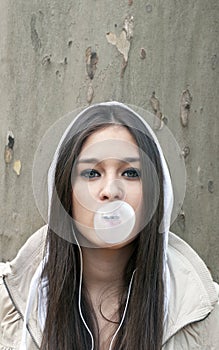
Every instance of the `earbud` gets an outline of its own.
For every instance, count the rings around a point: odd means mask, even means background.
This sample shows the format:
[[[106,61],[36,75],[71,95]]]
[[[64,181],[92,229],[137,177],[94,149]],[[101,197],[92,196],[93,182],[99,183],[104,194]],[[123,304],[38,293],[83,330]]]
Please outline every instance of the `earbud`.
[[[118,201],[107,202],[102,206],[98,209],[94,217],[94,225],[95,231],[98,237],[103,241],[107,243],[113,244],[117,244],[124,241],[131,233],[135,224],[135,213],[132,207],[127,203],[123,201],[118,200]]]

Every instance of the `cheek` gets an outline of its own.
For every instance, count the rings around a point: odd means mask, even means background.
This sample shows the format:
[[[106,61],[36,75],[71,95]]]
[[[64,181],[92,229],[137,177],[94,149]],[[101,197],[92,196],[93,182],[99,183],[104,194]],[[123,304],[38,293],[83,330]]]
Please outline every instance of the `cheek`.
[[[74,192],[73,190],[72,192],[72,214],[73,218],[77,219],[78,215],[78,211],[80,211],[79,207],[80,207],[77,197]]]
[[[85,204],[78,200],[73,191],[72,198],[72,216],[79,231],[83,232],[83,227],[92,228],[93,226],[93,219],[94,215],[93,212],[86,207]],[[82,227],[80,225],[81,223]]]
[[[72,194],[72,212],[73,218],[77,221],[81,223],[88,224],[92,222],[95,211],[97,206],[97,202],[95,199],[95,194],[90,185],[89,187],[87,183],[79,181],[74,184]]]
[[[77,220],[82,216],[83,212],[84,205],[83,204],[83,189],[80,183],[80,181],[78,181],[74,183],[72,193],[72,210],[73,218],[75,218]]]
[[[137,184],[130,185],[126,190],[126,200],[133,208],[133,209],[138,211],[138,210],[142,205],[143,200],[142,185],[141,183],[137,183]]]
[[[134,232],[137,233],[139,232],[140,228],[142,228],[144,219],[144,214],[143,216],[144,211],[143,204],[143,194],[142,187],[141,183],[136,184],[131,190],[131,187],[127,193],[127,200],[126,200],[133,208],[135,212],[136,218],[136,222]]]
[[[93,207],[95,200],[95,191],[91,189],[93,188],[86,182],[78,181],[74,184],[73,189],[73,204],[74,202],[80,206],[85,207],[83,208],[89,209]]]

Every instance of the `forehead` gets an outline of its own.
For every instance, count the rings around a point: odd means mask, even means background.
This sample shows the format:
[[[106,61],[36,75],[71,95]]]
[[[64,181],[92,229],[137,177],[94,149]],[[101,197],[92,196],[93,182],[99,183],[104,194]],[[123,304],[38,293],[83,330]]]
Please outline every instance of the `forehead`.
[[[132,135],[126,127],[119,125],[111,125],[98,130],[88,137],[84,143],[80,152],[79,159],[86,157],[90,157],[105,158],[120,158],[121,156],[126,157],[137,157],[139,154],[137,143]]]

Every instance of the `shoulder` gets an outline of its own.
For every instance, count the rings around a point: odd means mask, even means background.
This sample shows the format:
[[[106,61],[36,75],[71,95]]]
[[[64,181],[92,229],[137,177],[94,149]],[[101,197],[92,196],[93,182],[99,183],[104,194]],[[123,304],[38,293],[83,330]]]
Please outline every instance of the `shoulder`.
[[[203,297],[200,299],[202,306],[216,303],[218,299],[218,296],[209,270],[204,262],[196,252],[183,240],[174,234],[175,233],[170,232],[168,250],[168,264],[170,271],[170,273],[174,279],[175,283],[178,283],[178,287],[181,286],[185,293],[186,289],[192,293],[196,292]]]
[[[170,277],[170,289],[169,306],[167,322],[167,327],[165,333],[165,349],[177,349],[181,350],[188,349],[219,349],[219,334],[218,330],[219,320],[219,306],[218,302],[219,296],[219,286],[213,282],[210,272],[203,261],[193,249],[184,241],[172,233],[170,233],[168,251],[168,265]]]
[[[21,338],[21,334],[23,319],[30,281],[37,267],[43,256],[47,230],[47,226],[43,226],[30,237],[19,251],[16,257],[10,262],[0,263],[0,296],[1,294],[0,303],[0,349],[17,349]]]
[[[12,296],[14,296],[15,300],[22,301],[26,298],[30,282],[39,264],[42,261],[44,254],[48,225],[45,225],[38,230],[28,238],[26,242],[19,251],[16,257],[12,261],[0,264],[0,276],[1,280],[5,280],[11,292]]]
[[[25,271],[24,270],[27,265],[29,269],[31,265],[34,268],[43,257],[46,239],[47,230],[48,226],[46,225],[42,227],[29,237],[25,243],[18,252],[16,257],[12,261],[4,263],[0,263],[0,276],[7,276],[11,274],[15,275],[21,271],[19,270]]]
[[[19,340],[21,334],[17,329],[21,328],[22,322],[21,317],[14,306],[10,299],[7,289],[5,287],[3,280],[3,273],[6,273],[7,266],[4,266],[1,262],[0,271],[1,275],[0,280],[0,296],[1,294],[0,301],[0,349],[16,349],[16,344]]]
[[[182,328],[173,335],[164,346],[164,350],[188,350],[192,349],[201,350],[205,349],[206,350],[219,350],[219,331],[218,333],[219,326],[219,303],[217,302],[214,306],[211,312],[208,313],[207,316],[202,319],[192,322]],[[217,284],[216,288],[218,289],[219,287]]]
[[[214,349],[213,345],[214,347],[215,345],[215,349],[219,349],[219,301],[217,301],[212,311],[212,312],[209,313],[208,317],[204,318],[202,326],[204,336],[205,334],[205,339],[208,340],[208,344],[212,344],[212,349]],[[218,297],[219,299],[219,285],[215,283],[214,282]]]

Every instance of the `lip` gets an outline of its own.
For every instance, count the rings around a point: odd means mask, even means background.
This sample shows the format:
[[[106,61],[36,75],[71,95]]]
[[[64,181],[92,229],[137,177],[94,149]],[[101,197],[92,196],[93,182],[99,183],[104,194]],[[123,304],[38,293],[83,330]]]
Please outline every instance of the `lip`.
[[[108,226],[112,227],[117,226],[121,224],[121,220],[119,215],[108,215],[104,214],[106,215],[102,215],[102,219],[104,223]]]
[[[103,215],[102,218],[105,219],[109,220],[107,219],[112,220],[118,219],[117,220],[121,217],[118,215]]]

